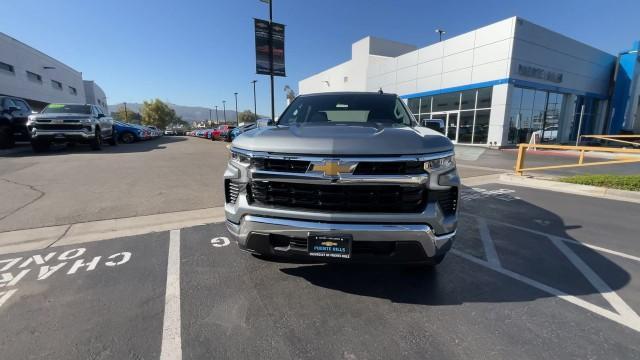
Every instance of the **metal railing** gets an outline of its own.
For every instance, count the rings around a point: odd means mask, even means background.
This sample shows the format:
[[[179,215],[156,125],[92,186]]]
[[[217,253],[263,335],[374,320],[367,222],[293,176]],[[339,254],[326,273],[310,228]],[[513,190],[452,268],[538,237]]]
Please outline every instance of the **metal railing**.
[[[549,144],[519,144],[515,168],[515,174],[521,176],[524,171],[528,171],[545,170],[578,167],[606,165],[640,162],[640,149],[613,148],[611,147],[585,146],[547,145]],[[568,150],[579,151],[578,162],[577,164],[554,165],[525,168],[524,166],[526,154],[526,150],[530,148],[556,150]],[[591,152],[589,151],[612,153],[616,154],[639,155],[635,157],[620,158],[604,161],[599,161],[584,163],[585,152]]]
[[[614,142],[621,143],[625,145],[629,145],[636,146],[640,147],[640,135],[582,135],[577,139],[579,144],[583,138],[588,138],[602,140],[606,142]],[[630,140],[635,139],[635,142]]]

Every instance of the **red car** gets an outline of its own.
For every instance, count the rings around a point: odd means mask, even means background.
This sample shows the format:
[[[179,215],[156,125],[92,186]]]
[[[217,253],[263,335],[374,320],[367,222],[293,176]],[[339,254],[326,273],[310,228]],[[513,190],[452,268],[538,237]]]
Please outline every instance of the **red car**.
[[[216,128],[217,129],[212,130],[210,138],[214,141],[220,139],[222,133],[228,132],[229,131],[236,127],[235,126],[229,125],[221,125]]]

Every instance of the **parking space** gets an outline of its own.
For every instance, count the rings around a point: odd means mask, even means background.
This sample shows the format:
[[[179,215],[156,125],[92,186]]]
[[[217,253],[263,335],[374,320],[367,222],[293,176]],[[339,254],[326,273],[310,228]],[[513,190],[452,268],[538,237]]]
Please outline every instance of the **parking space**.
[[[640,252],[632,236],[639,205],[526,189],[500,184],[490,184],[464,189],[460,229],[453,251],[434,272],[395,266],[326,264],[267,261],[242,252],[228,240],[224,224],[219,223],[119,239],[0,256],[0,323],[4,324],[0,342],[4,358],[30,357],[35,358],[157,358],[163,353],[186,358],[404,358],[503,358],[631,358],[639,356],[640,310]],[[599,215],[616,210],[616,231],[603,238]],[[579,206],[582,215],[566,205],[570,201]]]
[[[71,150],[63,146],[55,147],[45,153],[34,155],[30,148],[11,149],[11,153],[0,154],[0,192],[3,196],[0,206],[0,232],[90,221],[182,211],[223,206],[222,175],[227,162],[226,144],[186,137],[165,137],[149,141],[113,147],[106,146],[100,151],[92,151],[87,147],[79,146]]]

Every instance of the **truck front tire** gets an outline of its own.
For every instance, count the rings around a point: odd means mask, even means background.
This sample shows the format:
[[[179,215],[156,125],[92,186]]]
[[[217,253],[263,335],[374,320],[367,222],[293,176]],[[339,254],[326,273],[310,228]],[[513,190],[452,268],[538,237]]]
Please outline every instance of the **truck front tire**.
[[[102,146],[102,135],[100,129],[96,129],[94,138],[89,141],[90,148],[95,151],[100,150],[101,150]]]

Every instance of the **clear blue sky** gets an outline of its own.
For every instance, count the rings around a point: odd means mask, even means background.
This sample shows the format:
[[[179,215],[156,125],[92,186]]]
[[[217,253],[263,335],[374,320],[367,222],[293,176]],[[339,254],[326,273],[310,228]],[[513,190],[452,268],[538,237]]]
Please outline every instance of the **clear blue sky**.
[[[256,74],[252,17],[268,18],[268,6],[258,0],[105,0],[21,0],[10,2],[11,15],[4,14],[0,23],[0,30],[54,57],[84,73],[85,79],[95,80],[107,93],[109,103],[138,102],[155,97],[178,104],[212,107],[227,99],[227,107],[234,107],[233,92],[239,92],[239,109],[253,108],[251,80],[258,79],[258,111],[262,114],[270,114],[268,77]],[[286,57],[288,78],[276,78],[276,112],[283,110],[285,100],[283,87],[287,84],[296,89],[298,80],[349,59],[352,42],[371,35],[423,46],[436,41],[435,28],[440,27],[447,31],[446,37],[457,35],[508,17],[516,15],[611,53],[629,48],[634,40],[640,39],[640,0],[610,0],[500,1],[494,0],[466,1],[388,0],[274,0],[274,21],[286,24]]]

